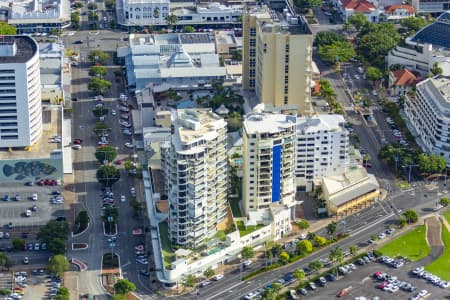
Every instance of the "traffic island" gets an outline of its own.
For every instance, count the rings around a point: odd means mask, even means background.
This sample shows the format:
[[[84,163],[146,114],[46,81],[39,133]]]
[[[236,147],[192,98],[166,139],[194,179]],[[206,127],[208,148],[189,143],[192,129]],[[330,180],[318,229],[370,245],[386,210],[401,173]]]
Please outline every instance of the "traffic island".
[[[72,250],[76,251],[77,250],[84,250],[88,249],[88,244],[86,243],[72,243]]]
[[[114,253],[105,253],[102,258],[101,282],[102,285],[109,293],[114,294],[114,285],[117,281],[117,280],[121,278],[120,263],[120,259],[118,255]]]
[[[107,236],[113,236],[117,235],[117,224],[112,224],[108,222],[107,224],[105,223],[103,223],[104,235]]]

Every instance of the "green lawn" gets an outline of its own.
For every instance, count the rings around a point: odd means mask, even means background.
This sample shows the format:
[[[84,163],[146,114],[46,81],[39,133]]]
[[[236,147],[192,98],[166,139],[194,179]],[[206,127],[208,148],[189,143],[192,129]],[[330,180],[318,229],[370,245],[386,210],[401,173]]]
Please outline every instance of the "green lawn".
[[[446,281],[450,281],[450,271],[449,273],[450,267],[450,234],[444,225],[442,228],[442,238],[444,245],[444,250],[442,255],[437,259],[425,267],[425,270],[437,276]],[[450,215],[446,212],[445,216],[447,219]]]
[[[265,226],[259,224],[255,226],[247,226],[247,229],[245,226],[243,221],[236,221],[237,226],[241,237],[251,233],[252,232],[257,230],[263,227]]]
[[[444,214],[444,216],[448,223],[450,224],[450,209],[448,212],[447,210]]]
[[[233,217],[237,217],[238,218],[243,217],[242,214],[239,204],[239,198],[234,198],[230,197],[228,200],[230,204],[233,215]]]
[[[162,247],[162,252],[164,261],[164,265],[166,269],[171,266],[169,264],[175,260],[175,254],[171,247],[171,243],[169,239],[169,230],[168,225],[166,221],[159,223],[159,228],[160,236]]]
[[[416,261],[422,258],[427,256],[430,252],[431,248],[426,242],[425,237],[426,229],[424,225],[418,227],[415,229],[408,232],[396,239],[383,246],[379,250],[383,255],[387,255],[393,257],[398,256],[402,256],[406,257],[412,261]]]

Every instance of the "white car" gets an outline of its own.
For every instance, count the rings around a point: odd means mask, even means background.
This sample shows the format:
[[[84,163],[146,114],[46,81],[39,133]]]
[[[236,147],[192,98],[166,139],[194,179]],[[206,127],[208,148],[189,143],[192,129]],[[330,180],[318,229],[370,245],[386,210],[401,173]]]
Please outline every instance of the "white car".
[[[111,115],[116,116],[117,114],[116,110],[111,110]]]
[[[121,195],[121,199],[120,197],[121,202],[126,202],[126,198],[125,195]]]
[[[136,195],[136,191],[135,187],[131,187],[130,189],[130,193],[134,198]]]
[[[31,210],[27,209],[25,215],[26,213],[26,217],[30,217],[32,213]]]
[[[252,261],[251,260],[247,260],[243,262],[243,265],[246,267],[250,266],[252,263]]]
[[[360,78],[360,76],[356,74],[354,75],[355,79],[359,80]]]
[[[224,275],[222,274],[218,274],[212,277],[213,280],[218,281],[224,278]]]
[[[378,236],[379,239],[382,239],[386,237],[386,234],[384,233],[380,233]]]
[[[417,294],[421,297],[423,297],[427,295],[428,293],[428,291],[426,290],[422,290]]]
[[[81,145],[77,144],[73,145],[72,148],[76,150],[79,150],[83,147]]]
[[[125,142],[125,147],[132,149],[134,148],[134,145],[131,143],[127,142],[126,144]]]
[[[39,200],[38,199],[38,196],[35,192],[32,196],[32,200],[35,201]]]

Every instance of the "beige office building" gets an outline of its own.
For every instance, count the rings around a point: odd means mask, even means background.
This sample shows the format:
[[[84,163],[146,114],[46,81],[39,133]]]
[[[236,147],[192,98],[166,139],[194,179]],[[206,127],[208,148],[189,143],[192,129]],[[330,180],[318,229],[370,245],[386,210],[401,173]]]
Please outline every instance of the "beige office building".
[[[296,15],[290,4],[286,2],[286,8],[281,12],[270,9],[266,6],[248,9],[243,15],[243,89],[255,92],[260,102],[289,110],[293,110],[302,115],[312,113],[311,96],[312,68],[312,50],[313,36],[308,26],[302,17]]]

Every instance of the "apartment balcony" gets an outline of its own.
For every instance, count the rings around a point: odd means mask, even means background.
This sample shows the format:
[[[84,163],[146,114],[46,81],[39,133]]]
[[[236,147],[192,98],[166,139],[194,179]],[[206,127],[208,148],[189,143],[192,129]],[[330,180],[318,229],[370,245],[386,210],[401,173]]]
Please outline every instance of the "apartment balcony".
[[[271,174],[271,168],[267,168],[267,167],[265,168],[263,167],[259,169],[261,175],[262,174]]]
[[[264,192],[270,192],[270,188],[268,187],[262,187],[258,189],[258,191],[259,193]]]
[[[271,161],[271,156],[269,155],[263,155],[259,156],[259,161]]]
[[[272,183],[270,179],[268,180],[259,180],[258,183],[259,186],[270,186]]]
[[[271,155],[272,154],[272,150],[270,149],[269,149],[265,148],[267,149],[260,149],[260,152],[259,150],[260,155],[264,155],[267,154]]]
[[[264,180],[267,179],[271,179],[271,176],[266,174],[261,174],[259,177],[259,178]]]
[[[272,165],[268,162],[261,162],[260,165],[261,168],[268,167],[269,167]]]

